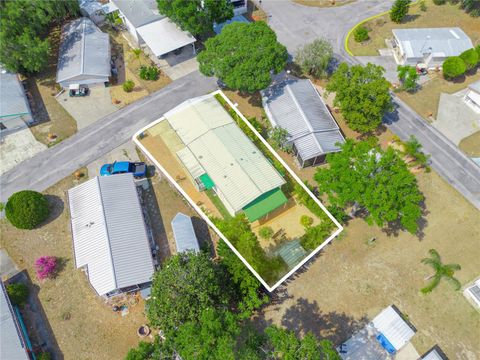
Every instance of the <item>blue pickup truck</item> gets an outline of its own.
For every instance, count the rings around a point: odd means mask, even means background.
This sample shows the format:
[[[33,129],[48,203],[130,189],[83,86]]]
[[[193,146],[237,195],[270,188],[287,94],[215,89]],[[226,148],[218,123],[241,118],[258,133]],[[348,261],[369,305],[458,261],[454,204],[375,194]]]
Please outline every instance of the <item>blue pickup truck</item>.
[[[121,162],[115,162],[112,164],[105,164],[101,167],[100,172],[100,176],[106,176],[125,173],[132,173],[135,178],[141,178],[146,176],[147,166],[142,162],[128,162],[125,161]]]

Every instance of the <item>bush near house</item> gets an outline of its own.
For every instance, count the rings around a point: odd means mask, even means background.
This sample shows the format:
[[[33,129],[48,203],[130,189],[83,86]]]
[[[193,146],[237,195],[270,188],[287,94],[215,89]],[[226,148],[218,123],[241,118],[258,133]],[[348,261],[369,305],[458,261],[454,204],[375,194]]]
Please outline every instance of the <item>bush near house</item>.
[[[390,13],[390,18],[393,22],[397,23],[401,23],[403,21],[405,17],[408,13],[411,0],[396,0],[392,6]]]
[[[272,228],[267,226],[266,227],[262,227],[259,231],[259,235],[264,239],[270,239],[273,235],[274,232]]]
[[[6,285],[6,289],[7,293],[11,303],[14,305],[19,306],[24,305],[28,299],[29,291],[28,287],[25,284],[21,283],[14,283]]]
[[[10,223],[17,228],[22,229],[32,229],[47,219],[50,212],[48,202],[43,194],[29,190],[24,190],[13,194],[8,200],[5,209],[5,214]]]
[[[134,81],[130,80],[128,80],[123,83],[122,87],[125,92],[130,92],[134,90],[135,85]]]
[[[359,26],[354,32],[354,38],[356,42],[363,42],[369,40],[368,28],[367,30],[367,28],[363,26]]]
[[[38,258],[37,258],[34,265],[38,279],[43,280],[48,278],[52,278],[55,276],[57,269],[57,258],[53,256],[42,256]]]
[[[472,48],[461,53],[459,57],[463,60],[466,66],[467,71],[472,69],[476,67],[479,61],[479,55],[476,50],[477,49]]]
[[[160,70],[155,66],[148,66],[150,67],[145,66],[141,66],[140,68],[139,75],[142,80],[152,80],[150,81],[158,80],[160,72]]]
[[[453,56],[446,59],[443,64],[443,73],[445,78],[448,79],[453,79],[458,77],[464,75],[465,71],[466,71],[467,67],[463,59],[457,56]]]

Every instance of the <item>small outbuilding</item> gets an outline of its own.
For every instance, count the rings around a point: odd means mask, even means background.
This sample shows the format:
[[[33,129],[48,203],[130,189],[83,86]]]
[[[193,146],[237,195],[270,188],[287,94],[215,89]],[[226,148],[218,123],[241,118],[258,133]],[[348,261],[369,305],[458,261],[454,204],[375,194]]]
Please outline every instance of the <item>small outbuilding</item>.
[[[458,27],[446,28],[426,28],[404,29],[392,29],[393,39],[392,43],[396,62],[400,65],[410,65],[415,66],[418,64],[423,64],[429,68],[433,68],[437,66],[441,66],[447,57],[456,56],[469,49],[473,48],[473,43],[466,33]]]
[[[328,109],[310,80],[289,77],[276,83],[262,92],[262,101],[267,116],[272,126],[285,129],[288,133],[288,143],[293,146],[293,150],[301,167],[316,165],[325,161],[326,154],[340,151],[345,140],[335,120]]]
[[[449,360],[445,353],[444,353],[438,345],[435,345],[423,355],[422,355],[420,360]]]
[[[64,88],[68,89],[71,86],[101,84],[108,83],[111,72],[111,65],[110,44],[109,35],[102,32],[89,18],[83,17],[70,22],[62,28],[62,37],[59,49],[59,54],[57,68],[57,82]]]
[[[92,286],[98,295],[108,297],[126,292],[144,289],[150,285],[154,269],[151,246],[144,220],[142,209],[134,179],[131,173],[117,175],[96,177],[68,190],[68,200],[70,209],[75,263],[76,267],[84,269]]]
[[[177,252],[178,253],[189,251],[199,252],[200,250],[199,244],[194,229],[192,221],[190,217],[182,213],[177,213],[171,222],[171,224],[175,240]]]

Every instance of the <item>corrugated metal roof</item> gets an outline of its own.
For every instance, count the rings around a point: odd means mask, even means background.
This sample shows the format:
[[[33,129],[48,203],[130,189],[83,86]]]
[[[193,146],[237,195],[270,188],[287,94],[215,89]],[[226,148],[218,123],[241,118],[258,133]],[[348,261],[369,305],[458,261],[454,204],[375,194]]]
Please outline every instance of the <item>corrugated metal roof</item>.
[[[176,152],[178,157],[187,170],[194,179],[198,178],[207,172],[205,172],[205,171],[193,154],[188,147],[186,147]]]
[[[211,94],[198,98],[192,99],[182,104],[165,115],[166,119],[211,178],[228,203],[235,211],[239,211],[246,205],[264,193],[285,184],[284,180],[264,156],[240,129],[219,102]]]
[[[62,38],[59,50],[59,55],[57,69],[57,84],[77,77],[81,77],[83,81],[87,77],[99,78],[99,81],[110,76],[111,72],[110,57],[110,48],[109,35],[102,32],[89,18],[84,17],[73,20],[62,28]]]
[[[89,280],[99,295],[103,295],[114,290],[144,283],[150,281],[154,270],[149,242],[146,231],[141,207],[132,174],[128,173],[110,176],[94,178],[68,191],[76,268],[87,266]]]
[[[111,2],[115,4],[121,12],[135,28],[139,27],[164,18],[165,16],[159,13],[157,4],[156,0],[111,0]]]
[[[305,80],[290,78],[281,81],[271,86],[263,92],[263,100],[265,109],[272,126],[278,126],[286,129],[289,135],[289,141],[293,142],[300,156],[304,161],[331,152],[339,151],[340,147],[335,145],[336,142],[343,143],[345,141],[340,131],[338,126],[310,80]]]
[[[16,74],[8,73],[0,67],[0,118],[8,117],[20,114],[25,117],[25,121],[31,119],[30,111],[23,87],[20,82]],[[1,119],[3,121],[9,119]]]
[[[1,285],[0,304],[0,359],[11,360],[28,360],[30,359],[27,353],[26,346],[21,335],[21,331],[16,321],[14,312],[2,281]]]
[[[187,251],[200,251],[199,243],[195,234],[192,222],[190,217],[182,213],[177,213],[171,222],[171,224],[175,239],[177,252],[180,253]]]
[[[408,343],[415,333],[410,326],[406,323],[392,306],[389,306],[373,319],[372,322],[375,328],[387,338],[387,339],[397,351],[403,347],[404,345]]]
[[[480,80],[478,81],[477,81],[469,85],[469,89],[470,89],[480,94]]]
[[[181,30],[179,27],[168,18],[164,18],[159,20],[142,26],[137,28],[137,32],[142,38],[157,58],[158,57],[195,42],[196,40],[189,32]]]
[[[393,29],[392,31],[395,37],[404,51],[407,57],[412,58],[421,58],[426,54],[433,54],[434,57],[442,57],[457,56],[466,50],[473,48],[472,40],[458,27],[450,28],[446,27],[444,28],[428,28],[406,29]]]

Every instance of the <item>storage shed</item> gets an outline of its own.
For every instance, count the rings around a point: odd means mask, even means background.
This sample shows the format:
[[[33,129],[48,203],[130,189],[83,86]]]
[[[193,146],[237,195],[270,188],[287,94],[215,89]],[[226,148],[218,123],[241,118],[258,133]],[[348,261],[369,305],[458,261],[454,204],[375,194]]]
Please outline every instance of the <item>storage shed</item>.
[[[299,164],[303,167],[314,165],[324,162],[326,154],[340,151],[345,140],[336,122],[310,80],[293,78],[289,77],[272,85],[262,92],[262,101],[267,116],[273,127],[279,127],[285,129],[288,133],[288,143],[292,145]]]
[[[83,17],[74,20],[70,22],[62,28],[62,37],[59,49],[59,54],[57,68],[57,77],[56,81],[64,88],[69,88],[70,85],[84,85],[103,84],[108,82],[111,74],[110,53],[110,44],[109,35],[102,32],[89,18]]]
[[[189,251],[193,251],[197,252],[200,251],[198,240],[195,233],[192,221],[190,217],[182,213],[177,213],[171,222],[171,224],[176,244],[176,248],[178,253]]]
[[[71,228],[72,232],[75,263],[76,267],[85,269],[90,283],[98,295],[109,297],[124,292],[141,289],[149,285],[154,271],[151,247],[134,179],[131,173],[112,175],[113,176],[96,177],[73,188],[68,191],[68,198],[71,216]]]
[[[401,317],[399,312],[393,306],[389,306],[373,319],[372,322],[374,327],[379,333],[376,338],[388,352],[393,353],[399,350],[408,343],[415,333],[414,329]]]

